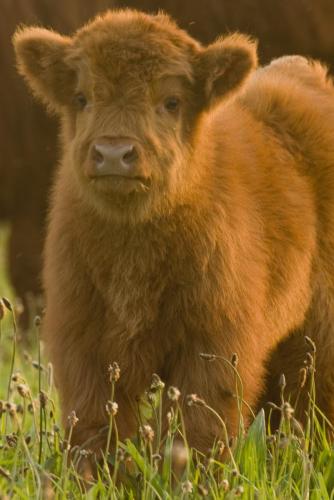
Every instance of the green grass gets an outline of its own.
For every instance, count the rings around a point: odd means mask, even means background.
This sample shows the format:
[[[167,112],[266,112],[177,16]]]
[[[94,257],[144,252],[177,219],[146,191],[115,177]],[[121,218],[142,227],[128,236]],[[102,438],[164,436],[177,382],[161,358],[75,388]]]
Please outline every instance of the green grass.
[[[171,393],[168,430],[166,437],[161,435],[161,394],[168,389],[155,377],[141,405],[142,428],[137,437],[124,443],[116,441],[116,450],[100,461],[97,481],[88,484],[89,478],[85,482],[79,477],[80,464],[90,450],[71,449],[70,436],[64,436],[59,421],[59,407],[52,377],[52,368],[45,359],[39,359],[39,327],[35,326],[31,329],[29,346],[16,338],[14,314],[8,310],[1,322],[0,355],[0,486],[0,498],[34,499],[103,498],[147,499],[192,498],[232,498],[239,497],[253,499],[334,499],[334,451],[321,424],[322,418],[311,401],[309,422],[304,431],[295,421],[282,391],[282,416],[279,432],[272,433],[261,411],[245,434],[241,427],[240,436],[222,451],[222,443],[216,443],[210,455],[206,456],[188,448],[181,410],[177,398],[177,392]],[[7,231],[1,230],[0,235],[0,296],[13,297],[4,272],[4,245]],[[109,437],[117,431],[117,418],[110,411]],[[111,399],[117,400],[117,380],[110,383]],[[183,444],[172,447],[176,439]],[[206,405],[201,399],[197,404]],[[116,411],[115,407],[109,404],[110,409]],[[207,406],[208,413],[214,411]],[[218,359],[209,362],[223,362]],[[308,375],[312,377],[311,367]]]

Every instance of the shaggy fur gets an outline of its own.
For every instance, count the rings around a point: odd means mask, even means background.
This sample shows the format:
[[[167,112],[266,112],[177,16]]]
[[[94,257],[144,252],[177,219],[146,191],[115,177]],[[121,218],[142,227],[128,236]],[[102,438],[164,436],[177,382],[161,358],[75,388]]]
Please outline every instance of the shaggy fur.
[[[334,421],[332,394],[334,389],[333,306],[334,274],[332,252],[334,244],[334,93],[323,66],[300,58],[283,58],[249,76],[256,65],[256,46],[243,35],[232,35],[204,48],[163,15],[151,16],[135,11],[110,12],[80,29],[72,39],[38,28],[19,29],[14,40],[19,68],[35,93],[62,116],[63,157],[54,189],[45,256],[44,284],[47,302],[44,330],[45,342],[54,367],[61,398],[64,421],[73,409],[79,417],[73,440],[80,445],[107,423],[105,403],[109,396],[107,365],[116,360],[123,371],[115,395],[119,405],[118,430],[122,439],[136,431],[135,402],[149,384],[154,371],[169,385],[179,386],[183,396],[195,392],[224,416],[230,433],[235,435],[238,423],[234,373],[225,362],[204,362],[198,354],[202,352],[213,353],[229,360],[237,353],[246,402],[254,409],[263,391],[269,354],[296,329],[313,337],[318,349],[317,389],[320,407]],[[140,180],[109,178],[91,179],[88,175],[91,145],[101,137],[130,137],[139,148]],[[218,419],[203,409],[183,407],[190,444],[205,451],[222,432]],[[278,350],[275,367],[299,371],[298,363]],[[179,98],[180,108],[171,112],[164,104],[170,96]],[[242,406],[246,422],[250,416],[247,405]],[[101,434],[95,448],[101,446]]]
[[[220,34],[238,31],[248,33],[259,39],[259,55],[262,63],[284,54],[303,54],[320,59],[334,69],[334,51],[333,38],[334,4],[332,0],[292,0],[287,1],[266,0],[73,0],[69,3],[64,0],[2,0],[0,8],[1,69],[0,90],[1,119],[0,124],[1,151],[0,164],[0,219],[10,223],[9,261],[9,275],[16,294],[27,304],[27,295],[40,295],[41,251],[44,237],[45,217],[49,187],[54,169],[59,157],[59,147],[56,141],[56,120],[46,116],[42,107],[30,97],[15,70],[14,56],[10,41],[13,32],[18,24],[46,26],[68,35],[99,12],[112,7],[132,7],[150,11],[162,9],[176,18],[181,25],[202,42],[208,43]],[[20,319],[20,325],[27,329],[29,324],[28,308]]]

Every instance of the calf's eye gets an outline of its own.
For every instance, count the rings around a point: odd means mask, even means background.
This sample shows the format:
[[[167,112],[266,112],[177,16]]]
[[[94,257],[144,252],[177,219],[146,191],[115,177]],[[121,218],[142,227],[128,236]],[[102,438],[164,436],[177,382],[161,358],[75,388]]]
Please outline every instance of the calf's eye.
[[[180,106],[181,103],[179,98],[174,96],[172,96],[165,99],[164,104],[165,109],[169,112],[171,113],[175,113],[179,110]]]
[[[79,109],[84,109],[87,104],[87,100],[84,94],[82,93],[77,93],[74,97],[74,101],[76,105]]]

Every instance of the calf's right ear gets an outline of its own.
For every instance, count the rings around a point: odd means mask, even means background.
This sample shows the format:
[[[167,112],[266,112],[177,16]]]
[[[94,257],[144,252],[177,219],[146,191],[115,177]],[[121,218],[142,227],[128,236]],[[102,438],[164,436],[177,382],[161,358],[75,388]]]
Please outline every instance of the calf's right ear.
[[[53,110],[57,111],[71,99],[74,89],[76,81],[76,75],[75,70],[66,63],[66,58],[71,47],[71,38],[62,36],[52,31],[46,29],[35,27],[24,27],[17,30],[13,38],[13,42],[17,60],[17,65],[19,73],[23,75],[35,95],[43,101]]]

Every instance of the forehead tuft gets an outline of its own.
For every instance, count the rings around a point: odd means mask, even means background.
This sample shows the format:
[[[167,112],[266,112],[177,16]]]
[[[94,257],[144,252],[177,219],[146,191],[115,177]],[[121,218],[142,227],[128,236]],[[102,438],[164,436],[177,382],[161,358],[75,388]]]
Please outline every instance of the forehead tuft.
[[[97,72],[102,71],[116,78],[117,74],[132,71],[138,74],[142,74],[145,79],[157,73],[183,73],[191,79],[191,60],[200,48],[200,44],[190,37],[187,33],[182,30],[165,14],[151,15],[132,10],[121,10],[119,11],[109,11],[89,23],[77,32],[74,38],[74,51],[73,56],[79,58],[83,56]]]

